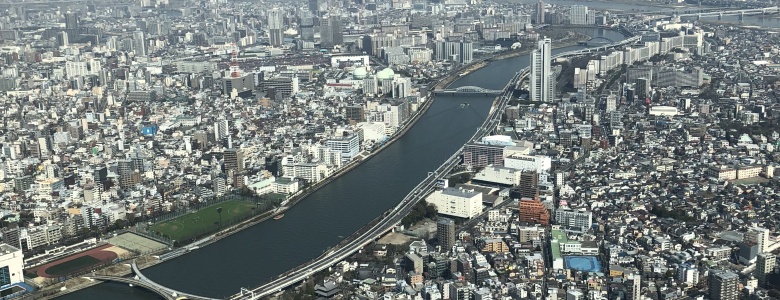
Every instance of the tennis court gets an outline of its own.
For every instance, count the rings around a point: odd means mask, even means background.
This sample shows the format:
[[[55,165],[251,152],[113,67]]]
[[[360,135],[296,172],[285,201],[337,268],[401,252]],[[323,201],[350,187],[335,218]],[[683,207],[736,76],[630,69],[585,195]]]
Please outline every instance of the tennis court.
[[[138,254],[151,253],[159,251],[167,248],[167,245],[159,242],[139,235],[131,232],[128,232],[109,239],[109,243],[120,247]]]

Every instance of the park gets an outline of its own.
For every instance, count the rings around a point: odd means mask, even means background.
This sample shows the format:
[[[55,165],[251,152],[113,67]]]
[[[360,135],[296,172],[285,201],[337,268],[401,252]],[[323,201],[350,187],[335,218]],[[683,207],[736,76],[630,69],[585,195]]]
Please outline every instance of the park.
[[[179,216],[170,220],[158,223],[150,226],[150,230],[170,239],[177,241],[187,241],[219,230],[222,226],[232,224],[245,219],[253,214],[256,208],[255,204],[250,202],[237,200],[228,200],[202,209],[197,211]]]

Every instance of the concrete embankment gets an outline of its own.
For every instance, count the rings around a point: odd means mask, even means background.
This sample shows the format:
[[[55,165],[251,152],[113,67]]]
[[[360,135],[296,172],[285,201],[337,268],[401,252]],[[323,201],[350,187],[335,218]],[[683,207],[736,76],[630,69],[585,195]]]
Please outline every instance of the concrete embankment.
[[[200,242],[199,247],[204,247],[214,242],[264,221],[271,219],[275,215],[284,212],[301,201],[314,192],[358,166],[363,162],[368,161],[405,134],[425,113],[436,100],[432,97],[434,88],[439,87],[447,87],[464,75],[475,71],[488,65],[492,62],[517,56],[527,54],[529,50],[515,51],[505,52],[484,58],[480,61],[463,67],[451,72],[446,76],[433,83],[429,84],[426,99],[407,123],[394,134],[387,142],[377,149],[363,157],[354,161],[322,181],[315,184],[288,201],[286,208],[276,211],[270,211],[223,230]],[[75,278],[62,284],[67,286],[66,290],[43,296],[48,299],[94,285],[99,283],[81,278]],[[556,43],[556,48],[574,45],[579,41],[572,41]],[[145,265],[139,266],[143,269],[162,262],[158,260],[154,260]],[[116,272],[118,276],[128,275],[130,272]],[[63,285],[55,285],[57,289]]]

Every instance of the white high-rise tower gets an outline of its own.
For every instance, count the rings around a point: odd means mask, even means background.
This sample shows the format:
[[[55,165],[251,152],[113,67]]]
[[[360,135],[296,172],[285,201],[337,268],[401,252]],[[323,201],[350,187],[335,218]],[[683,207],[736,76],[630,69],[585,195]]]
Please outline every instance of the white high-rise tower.
[[[284,21],[284,11],[277,8],[273,8],[268,13],[268,25],[269,43],[273,46],[278,46],[282,45],[283,41]]]
[[[553,99],[554,78],[552,78],[551,66],[551,41],[549,38],[545,38],[538,42],[538,48],[531,53],[531,57],[530,92],[530,101],[551,102]]]

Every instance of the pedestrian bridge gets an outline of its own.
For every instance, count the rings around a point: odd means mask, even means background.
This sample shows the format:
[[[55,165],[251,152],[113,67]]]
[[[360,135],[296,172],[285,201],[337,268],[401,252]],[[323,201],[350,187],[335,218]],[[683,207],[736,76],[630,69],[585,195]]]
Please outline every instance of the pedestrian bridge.
[[[502,90],[485,89],[481,87],[475,86],[463,86],[455,88],[435,90],[433,94],[442,95],[446,95],[469,94],[474,94],[493,95],[497,95],[501,94]]]
[[[216,300],[218,299],[205,297],[184,293],[161,285],[151,280],[142,274],[135,261],[131,263],[132,272],[136,275],[132,278],[128,277],[111,276],[101,275],[93,275],[83,276],[86,278],[94,280],[106,281],[110,281],[129,284],[129,285],[146,289],[155,293],[163,297],[163,299],[170,300],[182,299],[199,300]]]

